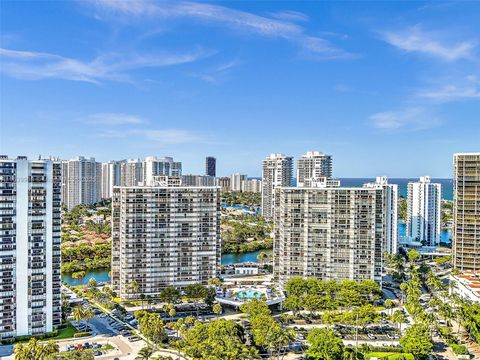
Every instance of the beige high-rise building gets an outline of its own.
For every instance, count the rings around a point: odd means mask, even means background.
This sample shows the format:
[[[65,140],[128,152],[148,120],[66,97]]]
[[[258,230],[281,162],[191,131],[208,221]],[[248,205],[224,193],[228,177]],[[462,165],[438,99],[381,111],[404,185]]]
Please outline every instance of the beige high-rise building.
[[[141,294],[156,296],[166,287],[171,286],[183,288],[191,284],[207,284],[208,280],[219,275],[221,250],[220,235],[220,189],[216,187],[172,187],[141,186],[137,187],[115,187],[112,204],[112,286],[122,300],[136,298]],[[134,279],[140,287],[137,293],[132,293],[128,287]]]
[[[122,162],[121,167],[121,177],[120,182],[121,186],[136,186],[143,182],[143,162],[138,159],[130,159],[125,162]]]
[[[480,153],[459,153],[454,155],[454,214],[453,237],[453,259],[454,267],[462,271],[468,270],[480,272]]]
[[[323,181],[323,178],[332,178],[332,156],[316,151],[309,151],[300,158],[297,163],[297,187],[312,187],[317,182]]]
[[[262,181],[258,179],[247,179],[242,181],[242,191],[245,192],[260,193],[262,190]]]
[[[325,280],[381,280],[383,245],[385,234],[385,193],[383,188],[329,188],[281,187],[276,189],[275,229],[274,246],[274,277],[283,283],[292,277],[313,277]]]
[[[275,206],[275,188],[283,186],[284,187],[289,187],[292,183],[293,161],[293,157],[286,156],[282,154],[271,153],[267,158],[263,160],[262,175],[262,215],[267,219],[273,219]]]
[[[79,157],[69,160],[62,161],[62,202],[66,205],[69,210],[73,209],[75,206],[83,204],[93,204],[97,202],[101,199],[101,179],[102,167],[101,163],[95,161],[95,158],[86,158],[80,155]]]
[[[215,182],[217,187],[218,186],[220,187],[222,192],[229,192],[231,187],[231,178],[229,177],[217,177]]]

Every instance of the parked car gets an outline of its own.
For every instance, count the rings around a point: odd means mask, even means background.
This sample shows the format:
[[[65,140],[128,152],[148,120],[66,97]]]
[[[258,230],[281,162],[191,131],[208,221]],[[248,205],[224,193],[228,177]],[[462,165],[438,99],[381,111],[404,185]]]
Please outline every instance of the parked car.
[[[369,339],[374,340],[376,339],[376,336],[371,333],[368,333],[367,335]]]

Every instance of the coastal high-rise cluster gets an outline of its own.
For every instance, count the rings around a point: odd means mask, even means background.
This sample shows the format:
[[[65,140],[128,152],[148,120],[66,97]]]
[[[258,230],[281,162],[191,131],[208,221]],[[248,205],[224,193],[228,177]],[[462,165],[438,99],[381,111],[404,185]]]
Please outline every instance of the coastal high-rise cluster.
[[[62,322],[61,299],[60,245],[61,239],[61,210],[62,166],[59,162],[48,159],[44,160],[30,160],[22,156],[10,160],[7,156],[0,156],[0,311],[1,315],[0,330],[0,340],[25,335],[36,335],[52,331]],[[76,168],[82,170],[81,166]]]
[[[266,218],[273,218],[275,231],[274,242],[274,274],[276,279],[283,283],[293,276],[308,277],[315,277],[323,279],[381,280],[382,263],[384,252],[393,253],[397,252],[398,235],[397,230],[397,208],[398,186],[389,184],[385,177],[379,177],[376,182],[358,188],[340,187],[340,180],[333,178],[333,165],[332,156],[316,151],[309,151],[297,161],[297,186],[292,188],[291,181],[293,158],[280,154],[272,154],[263,161],[263,178],[262,209]]]

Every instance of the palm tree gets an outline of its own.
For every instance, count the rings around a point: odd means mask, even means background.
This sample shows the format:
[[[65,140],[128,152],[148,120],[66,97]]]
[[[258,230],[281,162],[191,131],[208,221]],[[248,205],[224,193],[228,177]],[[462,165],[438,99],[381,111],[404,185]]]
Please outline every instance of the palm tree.
[[[149,360],[155,351],[153,348],[147,346],[147,347],[142,348],[138,353],[139,358],[143,360]]]
[[[390,309],[390,315],[392,315],[393,309],[395,306],[396,308],[396,303],[395,301],[391,299],[387,299],[384,304],[387,309]]]
[[[15,360],[29,360],[31,359],[28,347],[26,344],[21,343],[17,345],[16,344],[14,351],[14,356]]]
[[[92,319],[95,315],[92,309],[92,308],[83,309],[82,307],[78,306],[74,308],[73,315],[73,319],[76,321],[84,321],[88,322],[88,320]]]
[[[396,310],[393,314],[391,318],[393,319],[391,320],[398,324],[400,333],[401,333],[402,330],[401,325],[406,322],[406,317],[402,311],[398,310]]]

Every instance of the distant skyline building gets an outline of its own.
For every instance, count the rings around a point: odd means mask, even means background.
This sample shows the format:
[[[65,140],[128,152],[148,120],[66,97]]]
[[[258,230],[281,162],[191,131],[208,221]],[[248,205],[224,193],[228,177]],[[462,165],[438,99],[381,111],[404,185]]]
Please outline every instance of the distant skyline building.
[[[77,205],[93,204],[97,202],[101,199],[101,193],[102,167],[101,163],[95,161],[95,158],[86,158],[82,156],[79,156],[73,159],[62,161],[62,202],[66,205],[69,210],[73,209]]]
[[[216,175],[216,158],[211,156],[207,156],[209,157],[206,157],[205,170],[205,175],[215,177]]]
[[[216,186],[219,186],[222,192],[229,192],[231,188],[231,178],[229,177],[217,177],[216,180]]]
[[[364,187],[371,188],[383,188],[385,191],[385,228],[386,232],[385,237],[385,241],[383,245],[384,251],[390,254],[396,254],[398,251],[398,184],[389,184],[386,176],[376,177],[375,183],[368,183],[364,185]]]
[[[149,156],[151,157],[146,157],[143,163],[143,177],[144,185],[149,185],[153,183],[153,177],[161,175],[172,176],[182,176],[182,163],[174,161],[172,157],[167,157],[159,158],[155,156]]]
[[[299,159],[297,163],[297,187],[312,187],[312,184],[319,181],[323,178],[331,178],[333,175],[332,167],[333,168],[332,156],[316,151],[309,151]]]
[[[181,176],[181,180],[182,186],[215,186],[216,179],[212,176],[204,175],[196,175],[186,174],[188,175],[183,175]]]
[[[113,187],[121,185],[121,169],[122,161],[110,161],[102,163],[101,168],[101,199],[107,199],[112,197]]]
[[[267,219],[273,219],[275,206],[275,188],[280,186],[287,187],[292,186],[293,162],[293,157],[278,153],[272,153],[263,160],[262,171],[262,214]]]
[[[442,188],[440,183],[432,183],[430,176],[421,176],[418,182],[410,182],[407,187],[408,191],[407,196],[407,236],[410,240],[424,243],[427,246],[437,246],[440,242],[441,220],[441,204]]]
[[[182,289],[191,284],[200,284],[207,285],[209,279],[217,277],[220,272],[221,245],[220,236],[220,189],[216,187],[161,187],[142,186],[138,187],[115,187],[112,202],[112,287],[122,300],[138,299],[140,294],[156,297],[166,287],[172,286]],[[128,286],[135,280],[140,288],[133,295]]]
[[[120,164],[121,169],[121,173],[120,186],[136,186],[143,182],[143,162],[139,159],[129,159]]]
[[[262,190],[262,181],[258,179],[247,179],[242,181],[242,191],[245,192],[260,193]]]
[[[385,236],[384,189],[380,187],[368,188],[316,188],[294,187],[277,187],[275,191],[276,195],[276,206],[274,218],[274,278],[285,284],[291,277],[315,278],[326,280],[372,280],[381,281],[382,271],[383,242]]]
[[[476,153],[460,153],[454,154],[454,214],[453,237],[453,263],[455,268],[464,271],[468,270],[480,273],[480,152]]]
[[[61,241],[61,202],[62,166],[60,162],[49,160],[29,160],[25,157],[20,156],[15,159],[10,159],[6,156],[0,156],[0,240],[0,340],[27,335],[38,335],[53,331],[62,322],[61,297],[60,245]]]
[[[236,174],[232,174],[230,178],[231,178],[230,185],[230,190],[234,192],[238,192],[242,191],[242,182],[248,179],[247,175],[243,174],[235,173]]]

